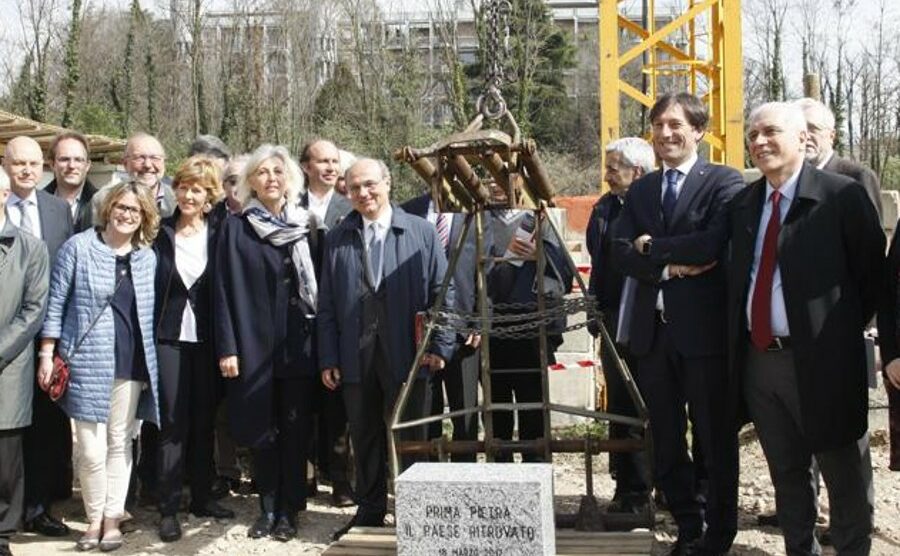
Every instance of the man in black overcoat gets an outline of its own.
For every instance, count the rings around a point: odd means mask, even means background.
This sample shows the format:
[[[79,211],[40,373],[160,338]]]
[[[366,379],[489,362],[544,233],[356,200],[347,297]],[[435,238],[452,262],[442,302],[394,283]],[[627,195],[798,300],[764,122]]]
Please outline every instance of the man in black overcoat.
[[[750,157],[765,176],[737,194],[729,205],[730,257],[728,264],[728,332],[730,372],[739,385],[768,462],[776,494],[777,513],[788,554],[821,554],[821,549],[813,533],[817,511],[816,490],[810,467],[814,455],[828,489],[832,540],[839,554],[869,554],[873,522],[864,469],[869,463],[857,441],[866,433],[868,405],[866,359],[863,330],[874,314],[880,290],[886,242],[877,215],[863,188],[851,179],[817,169],[803,161],[808,129],[802,111],[795,105],[768,102],[752,111],[747,127]]]

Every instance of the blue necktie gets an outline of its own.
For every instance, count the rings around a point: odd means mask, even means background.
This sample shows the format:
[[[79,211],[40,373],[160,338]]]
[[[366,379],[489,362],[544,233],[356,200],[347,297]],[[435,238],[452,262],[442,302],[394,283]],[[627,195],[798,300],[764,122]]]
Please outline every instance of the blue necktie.
[[[666,226],[671,225],[673,215],[677,199],[676,192],[677,183],[681,173],[678,169],[670,169],[665,172],[666,184],[666,189],[663,196],[662,203],[662,207],[663,215]]]

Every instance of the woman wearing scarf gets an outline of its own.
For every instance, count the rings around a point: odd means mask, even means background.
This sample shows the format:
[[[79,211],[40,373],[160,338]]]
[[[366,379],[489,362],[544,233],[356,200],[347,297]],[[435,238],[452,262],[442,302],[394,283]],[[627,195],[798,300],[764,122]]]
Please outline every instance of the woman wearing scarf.
[[[313,336],[317,289],[309,242],[310,224],[307,212],[297,205],[301,172],[283,146],[262,145],[251,156],[237,183],[243,209],[239,216],[229,217],[221,227],[217,248],[217,267],[214,283],[216,353],[222,375],[228,378],[227,406],[231,433],[237,443],[251,447],[254,479],[260,496],[261,515],[247,532],[252,539],[268,536],[286,542],[296,535],[296,514],[305,507],[304,473],[316,372]]]

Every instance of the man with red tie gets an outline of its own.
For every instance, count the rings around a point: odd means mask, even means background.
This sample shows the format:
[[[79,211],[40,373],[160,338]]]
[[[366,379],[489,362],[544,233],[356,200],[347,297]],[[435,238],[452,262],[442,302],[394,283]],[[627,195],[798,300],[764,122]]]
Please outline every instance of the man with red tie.
[[[728,268],[729,368],[734,381],[741,386],[744,400],[766,456],[775,489],[778,518],[783,530],[787,555],[822,554],[813,532],[817,513],[816,491],[809,466],[815,455],[828,489],[833,544],[839,554],[869,554],[873,521],[863,468],[870,463],[856,442],[867,430],[867,374],[863,330],[875,312],[884,260],[885,239],[877,215],[864,189],[851,179],[817,169],[804,161],[807,132],[803,112],[793,104],[773,102],[755,108],[749,118],[747,136],[751,158],[764,176],[736,195],[729,205],[731,248]]]

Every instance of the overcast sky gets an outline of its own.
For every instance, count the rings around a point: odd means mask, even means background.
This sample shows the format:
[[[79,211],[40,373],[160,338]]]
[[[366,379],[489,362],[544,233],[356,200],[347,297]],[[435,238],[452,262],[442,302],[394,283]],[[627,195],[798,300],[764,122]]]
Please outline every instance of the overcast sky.
[[[17,67],[21,64],[23,53],[21,45],[23,33],[18,4],[25,4],[30,0],[0,0],[0,76],[6,76],[10,66]],[[874,22],[882,0],[859,0],[857,14],[852,18],[853,26],[850,33],[850,46],[858,48],[862,42],[859,37],[874,37]],[[796,91],[800,90],[800,61],[799,52],[799,46],[794,29],[789,24],[785,26],[786,54],[784,61],[789,81],[789,90]],[[436,1],[446,3],[453,0],[378,0],[384,7],[402,11],[420,10]],[[170,4],[170,0],[142,0],[142,6],[164,16]],[[86,4],[95,8],[116,6],[126,9],[131,0],[85,0]],[[888,28],[896,29],[900,19],[900,3],[895,0],[888,0],[888,18],[895,23]],[[235,0],[206,0],[211,9],[225,9],[233,4]],[[685,0],[657,0],[657,11],[662,11],[674,3],[686,4]],[[752,29],[752,22],[745,18],[743,24],[745,36],[745,53],[752,46],[746,38],[748,30]],[[619,9],[639,9],[640,0],[625,0]],[[71,8],[69,0],[57,0],[65,12]],[[9,83],[0,83],[0,94],[8,87]]]

